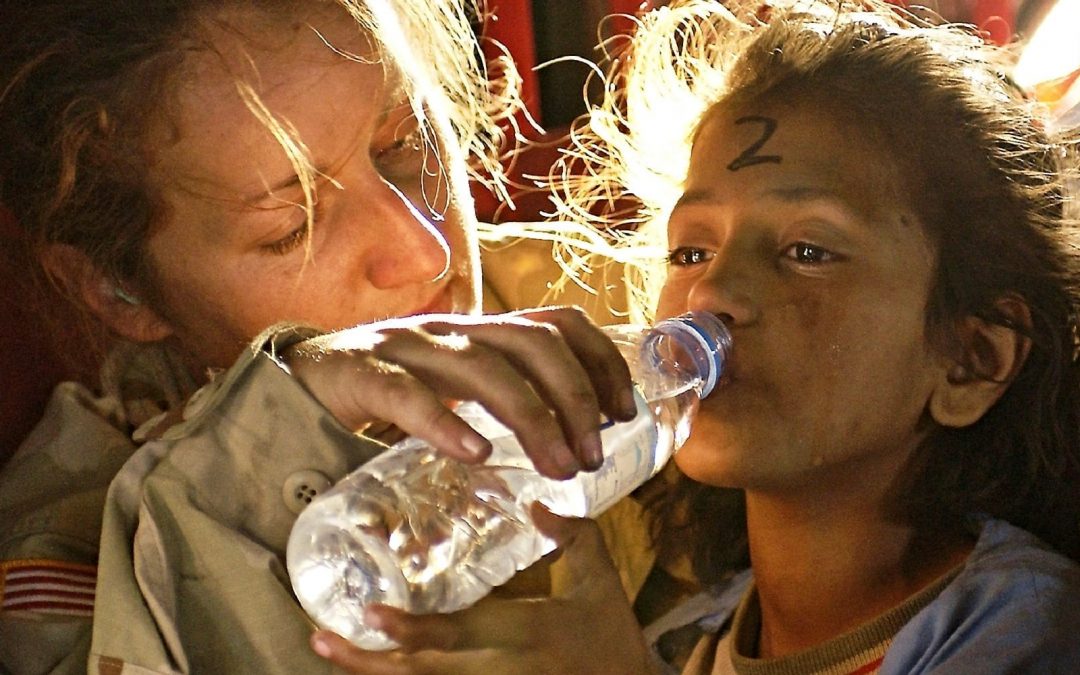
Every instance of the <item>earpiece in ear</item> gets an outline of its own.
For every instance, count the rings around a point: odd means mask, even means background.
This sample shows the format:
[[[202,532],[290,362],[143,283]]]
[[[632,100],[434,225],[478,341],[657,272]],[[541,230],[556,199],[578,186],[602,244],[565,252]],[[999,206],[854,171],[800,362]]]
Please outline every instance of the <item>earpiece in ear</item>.
[[[113,287],[113,296],[130,305],[140,305],[141,301],[136,297],[127,292],[121,286],[117,285]]]
[[[948,380],[950,383],[957,384],[966,382],[970,380],[970,372],[968,368],[961,364],[955,364],[949,371],[947,375]]]

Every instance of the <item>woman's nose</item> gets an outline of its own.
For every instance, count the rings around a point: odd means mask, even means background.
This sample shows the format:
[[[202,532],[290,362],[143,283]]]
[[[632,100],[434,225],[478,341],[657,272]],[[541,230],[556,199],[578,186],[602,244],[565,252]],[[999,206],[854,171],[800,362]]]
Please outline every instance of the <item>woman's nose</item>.
[[[370,212],[360,216],[376,226],[364,229],[371,240],[367,242],[364,272],[373,286],[382,290],[438,280],[449,271],[451,263],[451,248],[443,234],[419,208],[396,186],[380,177],[376,196]]]

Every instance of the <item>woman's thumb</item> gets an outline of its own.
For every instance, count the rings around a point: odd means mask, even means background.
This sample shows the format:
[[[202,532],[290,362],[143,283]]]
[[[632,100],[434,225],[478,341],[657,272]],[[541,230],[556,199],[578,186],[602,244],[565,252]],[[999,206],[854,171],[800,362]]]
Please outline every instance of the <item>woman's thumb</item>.
[[[587,589],[590,593],[606,591],[609,585],[619,586],[620,582],[609,555],[600,530],[596,523],[588,519],[562,517],[554,514],[538,503],[532,507],[532,516],[537,527],[542,533],[555,541],[559,548],[559,558],[551,565],[551,593],[553,597],[564,597],[580,593]]]

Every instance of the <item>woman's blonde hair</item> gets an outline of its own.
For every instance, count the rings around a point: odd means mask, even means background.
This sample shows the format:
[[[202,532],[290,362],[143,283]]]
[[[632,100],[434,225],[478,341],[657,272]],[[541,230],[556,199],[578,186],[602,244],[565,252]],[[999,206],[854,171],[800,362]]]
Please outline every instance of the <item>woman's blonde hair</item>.
[[[224,9],[245,8],[283,16],[303,6],[303,0],[40,0],[5,4],[5,38],[0,45],[0,167],[0,200],[15,216],[34,246],[65,242],[84,252],[100,269],[120,279],[147,279],[142,245],[162,213],[162,204],[146,179],[150,160],[145,144],[150,122],[167,116],[173,75],[183,62],[186,48],[207,48],[199,24]],[[382,56],[397,66],[430,149],[438,142],[445,169],[466,172],[505,195],[505,179],[499,159],[515,139],[514,114],[520,105],[517,73],[506,54],[489,63],[483,59],[476,30],[484,16],[483,0],[308,0],[343,6],[377,45]],[[310,224],[315,180],[306,147],[289,123],[264,106],[249,78],[237,76],[236,88],[250,110],[275,135],[304,185]]]

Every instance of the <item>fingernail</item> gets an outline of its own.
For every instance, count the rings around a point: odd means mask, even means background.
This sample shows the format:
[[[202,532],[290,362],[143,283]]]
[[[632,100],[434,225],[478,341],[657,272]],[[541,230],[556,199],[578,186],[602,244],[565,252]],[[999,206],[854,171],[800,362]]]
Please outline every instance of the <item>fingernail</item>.
[[[552,455],[555,462],[561,471],[568,477],[576,473],[582,468],[568,446],[564,443],[557,443],[553,449]]]
[[[633,390],[625,390],[620,396],[619,403],[621,418],[625,420],[633,419],[637,413],[637,405]]]
[[[470,434],[466,434],[461,440],[461,444],[468,454],[477,459],[484,458],[490,449],[490,442],[482,436]]]
[[[331,649],[325,638],[323,636],[317,635],[312,638],[312,649],[320,656],[325,658],[330,657]]]
[[[581,440],[581,454],[585,462],[587,469],[594,470],[600,468],[604,461],[601,438],[599,432],[595,431],[590,433]]]
[[[366,608],[363,614],[363,618],[364,624],[368,627],[376,630],[380,630],[384,629],[384,622],[381,615],[370,608]]]

